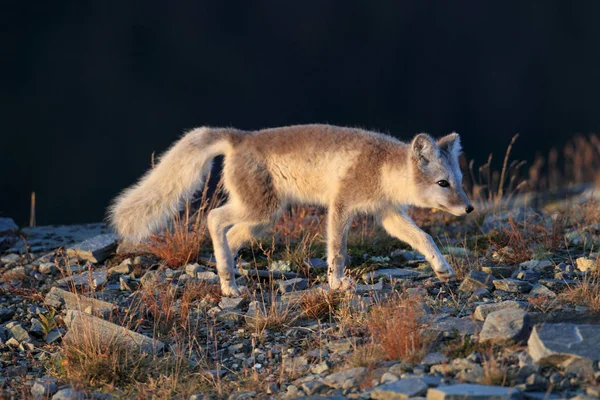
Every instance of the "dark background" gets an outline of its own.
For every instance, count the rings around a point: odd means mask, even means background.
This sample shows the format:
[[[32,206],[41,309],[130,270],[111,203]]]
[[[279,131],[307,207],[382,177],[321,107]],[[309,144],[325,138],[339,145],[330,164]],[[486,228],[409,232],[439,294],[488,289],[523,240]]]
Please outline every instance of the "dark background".
[[[231,126],[246,129],[315,122],[366,127],[407,139],[422,130],[439,136],[455,130],[461,133],[467,156],[482,162],[491,151],[500,159],[510,138],[518,131],[522,134],[515,149],[515,157],[532,159],[536,152],[563,145],[574,133],[600,132],[600,0],[480,1],[303,1],[259,0],[239,2],[213,1],[115,1],[0,1],[1,36],[0,95],[0,215],[11,216],[21,225],[28,221],[30,191],[36,191],[38,225],[101,221],[110,198],[134,181],[148,168],[152,151],[161,152],[185,130],[200,125]]]

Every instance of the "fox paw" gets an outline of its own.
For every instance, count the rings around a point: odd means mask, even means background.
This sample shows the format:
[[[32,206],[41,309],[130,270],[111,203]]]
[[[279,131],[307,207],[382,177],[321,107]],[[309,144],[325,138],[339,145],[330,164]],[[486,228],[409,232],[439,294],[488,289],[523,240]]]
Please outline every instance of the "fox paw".
[[[346,291],[352,289],[356,286],[356,282],[350,278],[348,277],[342,277],[340,278],[330,278],[329,281],[329,285],[332,290]]]
[[[247,287],[243,286],[238,286],[235,284],[224,284],[226,285],[221,285],[221,288],[222,296],[229,297],[239,297],[248,292],[248,291]]]
[[[448,282],[456,280],[456,274],[452,267],[449,264],[445,263],[445,264],[438,268],[434,269],[434,271],[439,279],[445,282]]]

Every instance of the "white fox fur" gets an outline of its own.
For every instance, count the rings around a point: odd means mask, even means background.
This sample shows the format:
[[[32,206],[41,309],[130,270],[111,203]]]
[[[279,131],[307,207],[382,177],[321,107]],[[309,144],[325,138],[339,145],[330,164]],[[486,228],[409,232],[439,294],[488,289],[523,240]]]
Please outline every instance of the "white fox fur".
[[[451,134],[436,141],[425,134],[417,135],[409,145],[386,135],[359,129],[322,125],[301,125],[248,132],[225,128],[197,128],[187,133],[164,154],[156,167],[148,171],[140,181],[117,197],[109,211],[109,220],[123,238],[142,240],[163,226],[201,186],[212,165],[212,158],[224,154],[224,186],[229,196],[227,203],[209,213],[208,220],[223,295],[240,295],[234,276],[234,256],[244,243],[268,229],[277,219],[283,207],[291,203],[309,203],[328,207],[328,278],[331,289],[348,289],[354,283],[344,275],[344,265],[347,255],[347,234],[353,218],[359,212],[375,213],[388,233],[406,242],[426,256],[440,279],[449,280],[455,277],[454,271],[441,254],[430,236],[417,227],[404,211],[406,206],[436,207],[459,216],[474,210],[462,188],[462,175],[457,161],[461,150],[459,136]]]

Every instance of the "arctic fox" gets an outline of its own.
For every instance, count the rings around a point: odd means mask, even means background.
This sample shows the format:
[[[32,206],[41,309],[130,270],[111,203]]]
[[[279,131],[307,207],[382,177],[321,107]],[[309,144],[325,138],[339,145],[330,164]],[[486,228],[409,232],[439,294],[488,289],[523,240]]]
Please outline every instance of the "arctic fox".
[[[407,243],[424,255],[439,278],[447,281],[455,278],[455,272],[442,255],[431,237],[416,226],[405,212],[407,206],[429,207],[444,210],[455,215],[464,215],[474,210],[462,187],[462,176],[458,163],[461,148],[459,135],[454,133],[437,140],[426,134],[418,134],[409,145],[387,135],[359,129],[316,124],[284,127],[248,132],[230,128],[199,128],[189,131],[164,154],[155,168],[148,171],[137,184],[127,189],[116,198],[109,211],[109,220],[123,238],[142,240],[167,223],[180,209],[182,203],[201,187],[216,155],[224,155],[223,178],[229,201],[209,213],[207,222],[213,245],[222,294],[226,296],[238,296],[243,288],[237,286],[235,280],[234,257],[245,242],[265,231],[275,223],[284,207],[292,202],[328,206],[327,244],[328,280],[330,288],[341,290],[351,288],[354,282],[343,274],[347,252],[347,236],[353,217],[358,213],[372,213],[389,234]]]

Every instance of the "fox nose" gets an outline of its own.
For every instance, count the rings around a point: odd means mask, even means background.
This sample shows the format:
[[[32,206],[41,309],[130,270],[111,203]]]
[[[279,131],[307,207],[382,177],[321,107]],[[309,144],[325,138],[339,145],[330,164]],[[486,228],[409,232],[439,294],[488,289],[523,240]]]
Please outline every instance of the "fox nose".
[[[467,206],[465,210],[467,214],[472,213],[470,212],[474,211],[474,207],[472,205],[468,205],[470,206]]]

